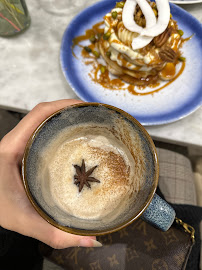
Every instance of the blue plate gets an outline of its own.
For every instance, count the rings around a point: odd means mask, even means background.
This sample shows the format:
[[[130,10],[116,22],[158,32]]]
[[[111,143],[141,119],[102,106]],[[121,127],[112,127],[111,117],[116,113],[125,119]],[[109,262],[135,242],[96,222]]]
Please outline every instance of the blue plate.
[[[149,95],[139,96],[132,95],[126,90],[114,91],[104,88],[99,84],[92,81],[89,75],[91,67],[84,64],[81,54],[81,48],[77,45],[74,51],[79,58],[72,56],[72,40],[77,36],[84,34],[86,30],[90,28],[98,22],[103,20],[103,16],[111,10],[115,6],[116,0],[103,0],[87,8],[77,15],[68,26],[63,37],[61,46],[60,59],[63,72],[65,77],[74,91],[82,100],[90,102],[99,102],[109,104],[121,108],[133,116],[143,125],[147,126],[164,124],[176,121],[188,115],[193,112],[202,105],[202,26],[200,22],[183,9],[173,4],[170,4],[173,17],[178,23],[178,27],[184,31],[184,37],[188,37],[194,34],[193,38],[184,44],[182,50],[183,54],[186,58],[186,65],[182,74],[173,82],[162,90]]]

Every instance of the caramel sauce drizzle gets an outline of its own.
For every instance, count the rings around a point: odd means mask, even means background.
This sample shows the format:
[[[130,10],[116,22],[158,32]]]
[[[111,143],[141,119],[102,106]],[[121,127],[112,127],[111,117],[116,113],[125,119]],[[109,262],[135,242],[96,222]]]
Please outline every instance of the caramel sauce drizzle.
[[[192,34],[192,35],[186,38],[183,38],[183,42],[185,42],[191,40],[195,34]]]
[[[118,78],[112,79],[111,80],[109,76],[109,72],[107,69],[105,72],[98,75],[98,74],[100,70],[101,66],[99,63],[96,67],[95,65],[94,68],[93,77],[91,72],[89,75],[93,81],[99,83],[104,88],[106,88],[112,90],[126,90],[123,88],[125,85],[125,84],[122,80]]]
[[[152,91],[145,93],[140,93],[136,91],[135,90],[135,86],[133,85],[129,85],[128,88],[127,88],[130,93],[134,95],[144,95],[153,94],[157,92],[158,92],[163,89],[169,85],[179,77],[182,73],[185,67],[185,62],[182,62],[182,63],[181,67],[179,71],[173,79],[172,79],[164,85]],[[148,86],[151,88],[155,88],[161,84],[159,83],[155,83],[157,84],[152,84]],[[146,87],[141,87],[144,88]]]
[[[74,50],[75,46],[79,46],[82,47],[84,46],[80,45],[81,42],[87,40],[89,40],[92,35],[102,34],[104,33],[104,29],[99,27],[104,24],[104,21],[100,21],[102,22],[98,22],[97,24],[93,25],[92,29],[87,29],[84,35],[79,36],[74,38],[73,41],[72,49],[72,53],[75,58],[79,58],[75,55]]]
[[[73,39],[72,52],[74,57],[78,58],[74,53],[75,46],[79,46],[83,48],[81,54],[84,59],[86,59],[85,64],[87,65],[91,65],[92,69],[89,75],[93,81],[100,84],[104,88],[112,90],[128,90],[131,94],[141,96],[146,95],[153,94],[160,91],[165,88],[178,78],[182,73],[185,67],[185,62],[182,62],[179,72],[174,76],[175,72],[175,68],[166,68],[162,71],[165,77],[169,78],[170,75],[172,77],[174,77],[162,86],[156,89],[160,84],[159,82],[155,82],[144,86],[136,86],[130,83],[127,87],[123,80],[119,78],[111,79],[109,75],[109,71],[106,69],[104,73],[100,73],[101,64],[99,64],[95,56],[92,55],[85,51],[84,46],[80,44],[83,41],[89,40],[92,35],[99,35],[97,34],[104,35],[104,29],[99,27],[103,27],[104,21],[101,21],[94,25],[91,29],[87,29],[84,35],[79,36]],[[141,90],[145,89],[147,87],[151,88],[151,91],[141,93],[135,90],[135,88]],[[96,49],[95,43],[94,45],[93,43],[87,46],[93,50]],[[192,36],[182,40],[182,43],[192,38]]]

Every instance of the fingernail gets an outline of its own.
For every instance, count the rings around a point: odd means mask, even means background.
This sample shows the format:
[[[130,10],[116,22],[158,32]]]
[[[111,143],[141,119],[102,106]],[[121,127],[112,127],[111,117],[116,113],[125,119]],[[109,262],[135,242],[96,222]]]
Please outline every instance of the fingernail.
[[[101,247],[102,245],[101,243],[93,239],[89,238],[84,238],[80,240],[79,246],[86,247]]]
[[[93,240],[91,240],[93,244],[93,247],[102,247],[102,245],[99,241]]]

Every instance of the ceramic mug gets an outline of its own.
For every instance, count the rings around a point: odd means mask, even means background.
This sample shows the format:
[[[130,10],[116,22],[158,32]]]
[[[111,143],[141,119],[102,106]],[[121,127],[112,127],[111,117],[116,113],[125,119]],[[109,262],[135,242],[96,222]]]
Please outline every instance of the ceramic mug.
[[[159,170],[158,158],[154,144],[151,138],[143,126],[132,116],[118,108],[109,105],[98,103],[80,103],[62,109],[54,113],[44,120],[34,132],[30,138],[27,144],[22,162],[22,177],[25,190],[29,199],[36,210],[41,216],[51,224],[60,229],[70,233],[82,235],[101,235],[114,232],[128,225],[140,217],[163,231],[168,230],[175,218],[175,211],[170,205],[159,197],[155,192],[158,184]],[[65,137],[78,136],[80,131],[92,136],[93,130],[98,130],[107,137],[107,142],[113,136],[114,140],[123,147],[130,157],[130,162],[134,166],[129,173],[138,172],[132,176],[137,178],[135,181],[141,181],[138,185],[132,185],[129,189],[130,195],[126,193],[118,204],[110,206],[116,210],[110,212],[105,216],[105,211],[110,211],[109,203],[103,208],[99,208],[102,201],[99,197],[95,195],[92,208],[92,200],[89,204],[89,209],[102,209],[97,210],[99,217],[91,219],[75,215],[75,209],[72,207],[70,212],[66,211],[53,198],[67,187],[62,184],[57,184],[58,190],[51,193],[52,186],[57,185],[53,183],[50,184],[48,167],[61,142],[64,142]],[[103,188],[102,183],[95,183],[92,189],[84,188],[75,200],[75,202],[82,200],[82,192],[96,192]],[[118,190],[113,183],[107,196]],[[72,179],[70,183],[73,193],[77,187]],[[55,170],[57,172],[65,171],[64,166],[59,162],[60,168]],[[48,162],[44,156],[45,151],[53,151],[47,152]],[[56,140],[57,136],[61,136],[62,140]],[[85,158],[85,153],[77,153]],[[139,172],[144,172],[144,174],[137,176]],[[75,134],[70,133],[77,129]],[[74,208],[77,203],[72,203]],[[121,193],[121,189],[116,194]],[[84,210],[88,210],[86,205]],[[71,152],[67,156],[68,159]],[[136,166],[140,163],[140,167]],[[68,135],[62,136],[67,133]]]

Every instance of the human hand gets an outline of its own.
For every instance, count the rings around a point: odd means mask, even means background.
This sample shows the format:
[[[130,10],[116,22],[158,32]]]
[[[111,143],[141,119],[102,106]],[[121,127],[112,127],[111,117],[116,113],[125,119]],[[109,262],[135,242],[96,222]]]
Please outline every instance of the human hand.
[[[81,102],[77,100],[61,100],[52,102],[42,103],[36,106],[29,114],[24,117],[18,125],[1,140],[0,145],[0,226],[6,229],[14,231],[19,233],[39,240],[54,248],[66,248],[72,246],[81,246],[90,247],[101,246],[100,242],[97,242],[95,237],[87,237],[70,234],[56,228],[43,219],[36,211],[31,204],[27,196],[22,183],[20,169],[22,159],[25,147],[30,136],[40,123],[47,117],[54,112],[64,107]]]

